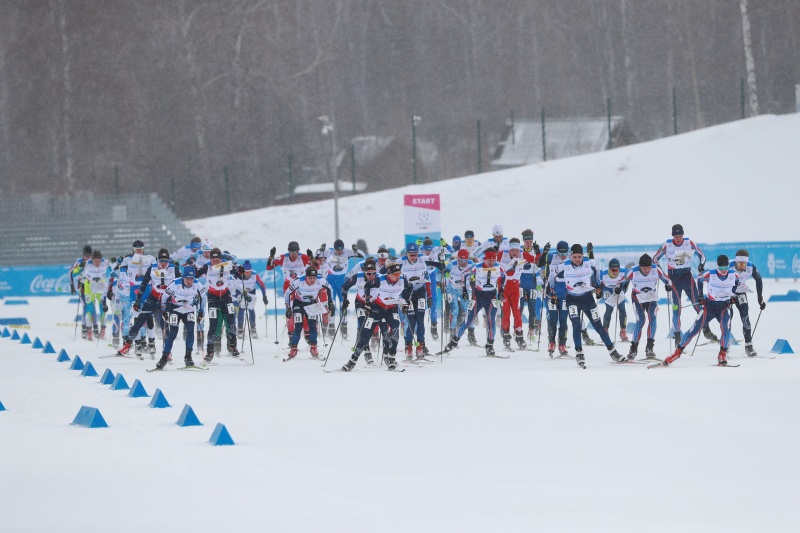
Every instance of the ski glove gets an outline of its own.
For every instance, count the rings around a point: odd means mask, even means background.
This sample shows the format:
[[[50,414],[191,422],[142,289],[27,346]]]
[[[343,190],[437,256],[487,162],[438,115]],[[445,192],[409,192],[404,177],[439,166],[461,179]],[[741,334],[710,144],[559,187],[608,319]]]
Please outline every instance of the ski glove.
[[[673,288],[670,284],[666,284],[665,286],[665,290],[668,292],[670,292],[674,289]]]
[[[698,270],[700,273],[704,272],[704,264],[702,263],[701,262],[698,266]]]
[[[141,301],[137,299],[138,300],[135,300],[132,306],[133,310],[135,311],[139,311],[141,306]]]
[[[344,298],[341,305],[341,309],[342,313],[345,313],[350,303],[348,299],[346,298]]]
[[[550,243],[548,242],[547,242],[544,247],[542,251],[542,253],[546,256],[548,253],[551,247]]]
[[[551,302],[554,306],[557,305],[558,301],[558,299],[556,295],[555,294],[550,296],[550,300]]]
[[[357,245],[358,244],[352,244],[351,247],[352,251],[357,254],[359,251]]]
[[[265,306],[268,305],[268,299],[266,295],[262,296],[262,300]]]
[[[292,317],[292,313],[290,308],[287,307],[286,310],[285,315],[287,319],[290,319]]]
[[[108,311],[108,306],[106,302],[103,302],[102,307],[103,313],[107,313]]]
[[[328,309],[332,316],[335,312],[335,305],[332,299],[331,301],[329,301],[327,305]]]
[[[427,309],[431,309],[432,307],[432,299],[431,297],[427,297],[426,300]]]
[[[533,246],[534,255],[539,255],[540,253],[540,249],[539,245],[535,242],[534,241]]]
[[[587,255],[590,259],[594,259],[593,250],[593,246],[592,242],[588,242],[587,245],[586,249]]]
[[[326,244],[325,243],[321,243],[323,244],[320,247],[320,251],[324,252],[326,248]]]
[[[252,301],[252,297],[247,293],[246,292],[243,296],[245,302],[250,302]]]
[[[620,294],[622,291],[621,284],[618,284],[614,289],[614,293],[616,294]]]
[[[311,259],[315,258],[314,257],[314,255],[310,249],[307,249],[306,251],[306,255]]]
[[[595,296],[597,300],[600,300],[602,297],[602,289],[599,287],[595,289]]]
[[[761,310],[764,310],[766,306],[766,302],[764,301],[763,296],[759,295],[758,298],[758,303]]]
[[[270,258],[276,257],[275,256],[276,252],[276,248],[274,247],[273,246],[270,250]]]
[[[71,294],[74,295],[76,294],[76,290],[74,285],[71,285]]]
[[[440,247],[446,247],[447,245],[447,243],[445,239],[444,238],[440,238],[439,244],[440,242]]]
[[[698,306],[703,307],[705,303],[705,298],[701,297],[699,297],[697,303]]]

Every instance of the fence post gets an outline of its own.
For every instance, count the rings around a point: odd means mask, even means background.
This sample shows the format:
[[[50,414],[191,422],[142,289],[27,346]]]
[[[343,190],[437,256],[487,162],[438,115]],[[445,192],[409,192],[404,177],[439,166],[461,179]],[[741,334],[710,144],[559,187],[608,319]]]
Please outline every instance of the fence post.
[[[289,197],[289,203],[293,203],[293,159],[292,155],[288,155],[288,175]]]
[[[607,97],[607,115],[608,137],[608,144],[607,148],[611,148],[612,144],[612,132],[611,109],[611,99]]]
[[[355,150],[354,143],[351,143],[351,168],[352,190],[352,194],[356,194],[356,171],[355,154]]]
[[[114,167],[115,193],[117,195],[119,195],[119,168],[116,164]]]
[[[482,173],[482,149],[481,126],[481,121],[477,120],[476,128],[477,132],[477,151],[478,173]]]
[[[224,168],[224,177],[227,208],[227,212],[231,214],[231,200],[230,196],[229,177],[229,169],[226,165]]]
[[[677,88],[673,87],[672,92],[672,96],[673,118],[673,130],[674,134],[678,134],[677,115],[677,94],[676,89]]]
[[[511,110],[510,111],[510,119],[511,133],[512,145],[515,145],[515,124],[514,113],[513,109]]]
[[[546,139],[545,116],[545,109],[543,106],[541,109],[541,118],[542,140],[542,147],[543,161],[547,160],[546,143]]]
[[[171,178],[171,202],[173,211],[177,210],[176,209],[176,197],[175,182],[175,178],[173,175]]]
[[[740,80],[740,84],[741,106],[741,118],[744,119],[746,118],[745,104],[746,100],[745,79],[743,76]]]

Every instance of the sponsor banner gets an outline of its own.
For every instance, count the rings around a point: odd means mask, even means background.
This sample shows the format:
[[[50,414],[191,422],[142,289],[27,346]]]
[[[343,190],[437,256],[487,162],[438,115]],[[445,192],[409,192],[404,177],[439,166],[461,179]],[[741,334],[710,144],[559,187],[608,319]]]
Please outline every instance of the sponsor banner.
[[[706,257],[705,269],[712,269],[716,267],[716,256],[723,254],[727,255],[732,263],[735,258],[737,249],[746,249],[749,253],[750,260],[764,278],[800,278],[800,242],[773,242],[751,243],[741,242],[713,244],[697,243]],[[644,245],[627,245],[625,246],[598,246],[594,248],[595,256],[599,269],[607,268],[608,261],[612,258],[617,258],[624,269],[638,265],[639,257],[645,253],[653,256],[658,248]],[[696,255],[691,262],[693,271],[696,275],[699,262]],[[662,259],[659,264],[666,273],[666,262]]]
[[[408,243],[429,237],[437,244],[441,236],[441,206],[439,194],[410,194],[404,196],[404,218],[405,240],[403,247]]]

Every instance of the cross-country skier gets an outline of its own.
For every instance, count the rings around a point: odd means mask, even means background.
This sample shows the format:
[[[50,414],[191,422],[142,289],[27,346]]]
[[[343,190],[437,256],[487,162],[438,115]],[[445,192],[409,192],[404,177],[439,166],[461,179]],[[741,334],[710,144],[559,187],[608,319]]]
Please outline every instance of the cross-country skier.
[[[235,312],[232,295],[236,288],[244,274],[244,266],[235,267],[232,262],[222,261],[222,251],[218,248],[213,248],[210,253],[209,263],[196,270],[196,277],[206,276],[206,283],[205,287],[209,320],[209,327],[206,342],[206,353],[204,359],[205,364],[211,362],[215,353],[218,320],[224,319],[226,326],[227,352],[234,357],[238,357],[239,353],[236,344]]]
[[[295,278],[284,293],[284,302],[286,309],[286,317],[295,324],[291,338],[288,359],[294,358],[298,352],[298,345],[304,321],[308,323],[309,331],[310,355],[316,359],[319,355],[317,348],[317,320],[327,311],[328,291],[317,270],[313,267],[308,267],[303,276]]]
[[[177,250],[171,254],[171,259],[185,265],[187,260],[193,256],[201,250],[202,242],[200,237],[194,237],[190,242],[190,244]]]
[[[653,261],[657,263],[661,257],[665,257],[667,262],[667,274],[674,289],[672,293],[672,324],[675,342],[679,343],[681,339],[681,324],[680,320],[681,308],[681,295],[685,292],[688,296],[696,312],[701,313],[701,309],[698,303],[698,291],[691,270],[691,259],[697,253],[699,260],[698,271],[702,274],[704,270],[705,256],[698,246],[690,239],[684,237],[684,229],[679,223],[672,226],[672,238],[667,240],[653,256]],[[710,330],[707,324],[703,330],[704,336],[712,342],[717,342],[718,338]]]
[[[548,335],[548,352],[551,357],[555,349],[557,327],[558,329],[558,347],[560,355],[567,355],[566,343],[567,333],[567,308],[565,299],[567,290],[563,279],[556,280],[554,274],[555,270],[566,261],[569,254],[569,244],[565,241],[558,241],[555,251],[548,253],[549,249],[546,244],[540,263],[546,257],[545,273],[544,277],[546,281],[545,294],[547,301]]]
[[[161,298],[161,309],[166,315],[167,333],[164,338],[164,343],[162,355],[156,365],[156,369],[163,369],[169,360],[173,345],[178,333],[180,323],[183,322],[185,333],[185,352],[184,363],[187,368],[195,365],[192,356],[194,341],[194,329],[196,320],[202,313],[202,309],[199,305],[203,298],[204,289],[202,285],[195,282],[196,269],[192,264],[184,267],[182,275],[170,283],[165,289]]]
[[[468,250],[463,248],[457,251],[457,259],[449,263],[446,270],[448,274],[447,281],[447,297],[450,303],[450,337],[457,335],[459,323],[459,319],[465,320],[467,315],[470,298],[468,293],[464,296],[465,288],[469,285],[465,283],[464,275],[476,265],[469,258],[470,255]],[[474,328],[472,328],[473,335],[474,337]]]
[[[466,230],[465,233],[465,238],[462,244],[462,248],[466,249],[470,254],[470,259],[475,262],[480,253],[479,251],[482,243],[479,241],[475,240],[474,234],[474,230]]]
[[[611,288],[618,300],[630,284],[636,322],[633,332],[633,339],[627,356],[628,360],[634,360],[638,353],[638,347],[646,318],[648,323],[645,355],[647,359],[655,359],[654,342],[657,327],[658,293],[658,284],[659,280],[663,282],[668,293],[673,290],[669,280],[657,264],[654,267],[652,258],[647,254],[643,254],[639,259],[637,267],[633,267],[630,271],[619,275],[620,280]],[[607,296],[609,285],[603,284],[603,295],[607,305],[609,301]]]
[[[77,279],[77,276],[83,268],[91,259],[93,250],[91,246],[87,244],[83,248],[82,257],[77,259],[69,270],[70,278],[70,286],[71,294],[74,295],[78,292],[80,285]]]
[[[108,260],[102,258],[102,253],[98,250],[93,250],[89,263],[85,264],[78,278],[81,285],[81,292],[84,302],[83,324],[87,329],[87,340],[92,340],[93,335],[105,340],[106,327],[105,322],[105,315],[108,310],[108,306],[105,300],[109,282],[110,265]]]
[[[416,358],[422,358],[429,353],[425,345],[425,313],[431,303],[431,286],[427,270],[427,263],[419,257],[419,246],[415,243],[408,243],[406,247],[406,254],[400,260],[403,275],[408,281],[412,287],[412,293],[406,314],[405,345],[405,354],[407,359],[412,359],[413,341],[415,333],[417,338]]]
[[[713,319],[718,321],[721,327],[720,350],[718,356],[718,365],[727,366],[727,351],[728,347],[731,317],[730,306],[735,303],[738,290],[739,278],[737,272],[729,272],[729,258],[723,254],[718,256],[716,269],[704,272],[700,278],[698,289],[699,296],[697,302],[702,311],[698,316],[693,325],[682,337],[676,348],[675,352],[665,359],[663,366],[671,364],[678,359],[693,337],[698,334],[701,329],[706,328],[709,321]],[[703,290],[706,284],[708,289]]]
[[[397,363],[395,358],[398,346],[400,329],[399,312],[400,307],[408,307],[413,288],[402,274],[402,266],[399,262],[389,261],[386,266],[387,273],[373,280],[366,283],[364,288],[366,301],[365,308],[367,315],[364,326],[358,337],[355,350],[349,361],[342,367],[342,371],[351,371],[355,366],[361,353],[368,350],[373,325],[377,324],[380,329],[383,342],[384,359],[389,370],[396,370]],[[366,351],[365,358],[367,364],[371,364],[371,358]]]
[[[283,276],[283,292],[285,293],[294,279],[305,275],[305,270],[309,264],[311,259],[305,254],[301,254],[299,244],[295,241],[291,241],[287,247],[288,251],[276,258],[276,248],[272,247],[270,251],[270,255],[268,259],[266,269],[273,270],[276,266],[280,266]],[[294,323],[292,319],[287,318],[287,330],[290,336],[294,333]]]
[[[330,305],[335,307],[337,299],[341,310],[342,296],[342,286],[345,281],[349,268],[349,259],[355,257],[364,258],[364,254],[353,244],[350,249],[346,249],[344,243],[341,239],[336,239],[333,248],[325,250],[325,271],[323,275],[330,285],[332,293],[332,298],[330,301]],[[342,336],[346,340],[348,336],[347,321],[347,312],[342,314],[340,327]]]
[[[366,301],[366,295],[365,291],[367,284],[372,283],[377,279],[377,263],[372,257],[367,259],[352,269],[351,274],[342,286],[342,309],[346,310],[350,303],[348,299],[347,294],[351,287],[356,287],[355,307],[357,320],[357,345],[364,332],[365,324],[368,317],[368,311],[369,307]],[[368,364],[372,364],[372,357],[370,349],[370,343],[363,347],[365,360]],[[378,324],[373,322],[367,333],[370,338],[370,341],[374,340],[375,332],[378,328]]]
[[[161,310],[161,298],[166,288],[177,278],[181,278],[181,273],[178,267],[171,263],[168,248],[159,249],[157,262],[149,267],[145,272],[139,285],[137,296],[132,305],[133,309],[138,312],[128,334],[123,340],[123,345],[117,353],[124,356],[129,352],[131,345],[142,327],[149,321],[153,320],[152,314]],[[155,337],[149,337],[148,346],[151,355],[156,354]],[[141,360],[141,351],[137,347],[135,353]]]
[[[254,299],[259,289],[261,293],[263,305],[268,306],[268,299],[266,293],[266,288],[264,283],[258,274],[253,271],[251,262],[246,259],[242,265],[244,272],[243,276],[234,293],[238,302],[238,309],[237,318],[238,330],[237,334],[238,338],[243,338],[246,324],[244,320],[249,320],[249,327],[252,338],[256,339],[258,338],[255,314],[255,306]],[[247,317],[245,317],[245,311],[247,311]]]
[[[541,314],[541,300],[539,291],[543,289],[541,274],[537,265],[541,252],[539,246],[534,240],[533,230],[527,229],[522,232],[523,240],[521,248],[522,256],[526,261],[522,268],[520,279],[520,289],[521,293],[520,306],[521,316],[527,309],[528,319],[528,340],[533,341],[535,336],[539,335]]]
[[[504,237],[503,232],[503,226],[499,224],[494,224],[492,231],[492,238],[485,241],[478,247],[477,252],[479,256],[489,249],[494,248],[499,252],[503,252],[507,251],[509,242],[507,238]]]
[[[493,346],[496,326],[495,322],[497,310],[497,297],[502,294],[505,278],[505,273],[501,265],[497,261],[497,250],[490,248],[484,252],[483,261],[463,274],[465,283],[470,282],[472,290],[472,296],[468,306],[467,319],[461,324],[457,335],[453,336],[444,349],[445,353],[451,351],[457,347],[460,339],[464,333],[472,324],[478,314],[482,310],[486,313],[487,321],[487,341],[485,346],[486,356],[495,356],[495,351]],[[466,286],[461,296],[467,299]]]
[[[747,296],[747,292],[752,292],[746,282],[751,279],[755,280],[758,305],[762,311],[766,306],[763,296],[763,283],[762,278],[756,267],[750,260],[748,251],[745,249],[741,249],[736,252],[734,263],[735,267],[735,271],[739,279],[739,284],[735,295],[736,299],[735,304],[738,310],[742,322],[745,345],[745,351],[748,356],[753,357],[757,354],[752,345],[752,328],[749,317],[749,308]]]
[[[506,279],[502,295],[502,309],[501,328],[503,339],[503,344],[506,349],[510,349],[511,339],[511,320],[513,315],[514,339],[520,349],[526,349],[522,325],[523,325],[520,309],[520,281],[524,266],[528,262],[521,256],[521,244],[519,239],[515,237],[509,240],[507,252],[500,252],[498,259],[506,275]]]
[[[597,282],[597,271],[590,261],[584,261],[582,244],[572,244],[570,261],[558,265],[555,271],[551,271],[550,285],[552,289],[557,281],[563,281],[567,291],[565,301],[573,329],[573,340],[575,344],[576,356],[576,362],[585,369],[585,359],[582,348],[581,327],[581,312],[586,315],[614,361],[621,361],[624,357],[617,351],[602,324],[594,297],[595,289],[599,286]]]
[[[605,310],[603,318],[603,326],[608,332],[610,328],[612,315],[616,312],[619,316],[620,332],[620,339],[624,342],[629,341],[626,328],[627,324],[627,313],[625,304],[626,300],[625,295],[628,286],[623,287],[619,293],[614,290],[625,278],[628,273],[627,269],[621,269],[619,260],[613,257],[608,263],[608,268],[600,271],[599,277],[600,281],[601,294],[605,305]]]

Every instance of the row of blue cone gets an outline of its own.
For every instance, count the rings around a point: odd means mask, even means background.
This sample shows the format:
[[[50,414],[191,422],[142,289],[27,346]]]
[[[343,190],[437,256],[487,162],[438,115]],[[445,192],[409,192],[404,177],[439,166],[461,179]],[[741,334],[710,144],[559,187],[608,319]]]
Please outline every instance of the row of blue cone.
[[[134,398],[150,397],[139,379],[135,380],[132,386],[128,385],[123,375],[119,373],[115,376],[108,367],[100,378],[100,383],[104,385],[110,385],[111,390],[129,390],[127,396]],[[91,428],[104,428],[108,425],[97,407],[82,406],[71,424]],[[42,349],[44,353],[57,353],[49,341],[43,344],[37,336],[33,342],[26,332],[21,338],[17,330],[10,331],[7,326],[0,334],[0,338],[10,338],[10,340],[18,340],[22,344],[31,344],[33,349]],[[61,349],[56,360],[60,362],[70,362],[69,370],[80,370],[83,377],[95,377],[99,375],[90,361],[85,363],[77,356],[71,360],[65,349]],[[213,445],[235,445],[233,440],[224,424],[218,423],[215,428],[209,441]],[[190,405],[186,404],[176,423],[182,427],[203,425]],[[160,388],[156,390],[149,404],[150,408],[167,408],[171,406]],[[6,411],[5,407],[0,401],[0,411]]]

